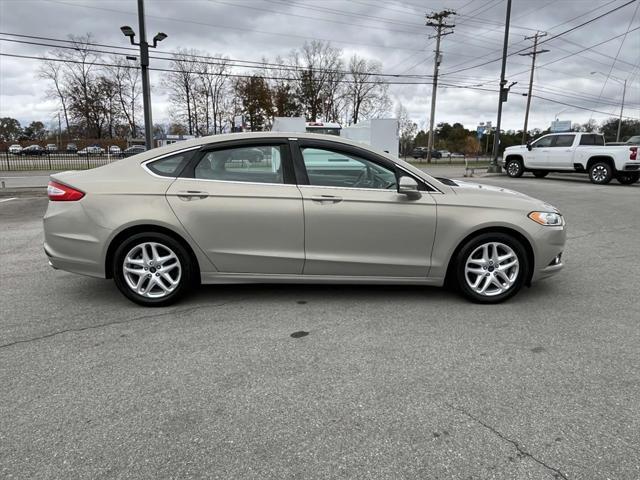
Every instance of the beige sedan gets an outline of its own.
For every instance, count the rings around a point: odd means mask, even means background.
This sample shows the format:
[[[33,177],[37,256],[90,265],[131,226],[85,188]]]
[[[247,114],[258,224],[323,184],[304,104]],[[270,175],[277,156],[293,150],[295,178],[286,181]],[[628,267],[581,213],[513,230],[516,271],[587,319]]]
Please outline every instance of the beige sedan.
[[[334,136],[311,134],[251,133],[200,138],[149,151],[91,170],[52,174],[48,189],[50,202],[44,218],[45,251],[53,268],[101,278],[114,278],[117,287],[132,301],[149,306],[165,306],[177,300],[199,283],[331,283],[451,285],[475,302],[496,303],[513,296],[521,287],[560,271],[566,234],[564,218],[553,206],[514,191],[445,179],[437,179],[392,156]]]

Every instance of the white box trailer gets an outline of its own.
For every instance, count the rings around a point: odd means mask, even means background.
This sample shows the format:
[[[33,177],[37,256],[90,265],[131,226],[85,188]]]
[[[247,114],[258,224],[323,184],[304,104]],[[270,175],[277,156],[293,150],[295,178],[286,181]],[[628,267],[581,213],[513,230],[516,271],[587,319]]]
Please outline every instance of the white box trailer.
[[[341,136],[355,141],[364,143],[380,150],[385,151],[395,156],[398,156],[399,150],[398,120],[393,118],[388,119],[374,119],[356,124],[352,126],[346,127],[341,130]]]
[[[362,122],[352,126],[341,128],[339,124],[323,122],[306,122],[304,117],[275,117],[273,122],[272,131],[277,132],[300,133],[307,132],[328,133],[335,134],[348,139],[368,145],[398,157],[399,149],[398,120],[393,118],[387,119],[374,119]]]

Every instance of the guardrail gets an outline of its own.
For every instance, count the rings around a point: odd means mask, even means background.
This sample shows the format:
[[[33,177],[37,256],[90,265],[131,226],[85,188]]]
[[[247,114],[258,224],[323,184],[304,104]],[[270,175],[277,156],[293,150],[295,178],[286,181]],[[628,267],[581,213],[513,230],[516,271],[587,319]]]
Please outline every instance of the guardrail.
[[[490,162],[491,158],[490,156],[482,156],[477,155],[473,156],[449,156],[438,158],[431,158],[431,164],[447,164],[452,165],[459,164],[465,166],[472,163],[477,164],[481,164]],[[402,157],[405,161],[412,163],[423,165],[430,165],[425,158],[415,158],[409,155]]]
[[[104,165],[120,159],[122,156],[116,156],[108,154],[100,154],[78,155],[77,153],[65,152],[47,152],[37,155],[27,155],[13,154],[5,151],[0,153],[0,171],[18,171],[41,170],[78,170],[89,169]]]

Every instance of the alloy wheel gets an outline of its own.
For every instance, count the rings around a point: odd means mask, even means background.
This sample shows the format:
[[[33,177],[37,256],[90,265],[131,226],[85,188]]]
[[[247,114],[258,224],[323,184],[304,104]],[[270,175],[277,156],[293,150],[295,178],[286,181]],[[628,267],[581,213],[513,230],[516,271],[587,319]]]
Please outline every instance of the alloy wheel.
[[[489,297],[499,295],[509,290],[517,281],[520,268],[518,256],[510,246],[500,242],[487,242],[475,248],[466,260],[464,272],[465,281],[471,290],[480,295]]]
[[[123,265],[123,276],[128,287],[135,293],[143,297],[155,299],[162,298],[173,292],[179,286],[182,273],[182,267],[179,259],[175,252],[167,246],[157,242],[143,242],[131,248],[124,258]]]

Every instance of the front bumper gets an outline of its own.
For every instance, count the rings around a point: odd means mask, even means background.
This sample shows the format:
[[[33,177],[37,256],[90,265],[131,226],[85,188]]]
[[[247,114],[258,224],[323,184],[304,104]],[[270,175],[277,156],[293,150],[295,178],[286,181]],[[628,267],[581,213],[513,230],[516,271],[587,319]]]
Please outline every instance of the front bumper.
[[[545,226],[541,226],[535,238],[534,244],[535,254],[535,263],[531,281],[534,282],[551,276],[559,272],[564,266],[563,257],[566,241],[566,226],[559,227]]]

